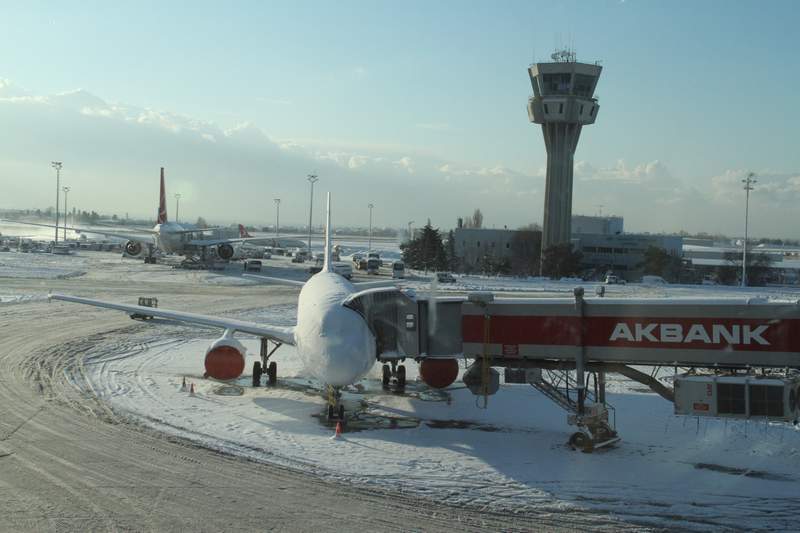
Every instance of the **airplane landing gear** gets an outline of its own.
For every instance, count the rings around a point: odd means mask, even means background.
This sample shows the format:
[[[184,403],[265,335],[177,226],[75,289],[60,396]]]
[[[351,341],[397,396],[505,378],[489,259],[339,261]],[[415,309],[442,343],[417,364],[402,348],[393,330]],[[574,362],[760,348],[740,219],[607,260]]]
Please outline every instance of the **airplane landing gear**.
[[[147,264],[156,264],[156,259],[153,254],[153,246],[148,244],[147,247],[147,254],[144,258],[144,263]]]
[[[261,348],[260,352],[261,360],[254,362],[252,375],[253,387],[259,387],[261,384],[261,378],[263,374],[267,374],[268,385],[273,386],[277,384],[277,362],[268,360],[283,343],[274,342],[274,347],[269,347],[270,339],[266,338],[261,338]]]
[[[403,391],[406,384],[406,369],[404,365],[399,364],[395,359],[388,364],[384,364],[382,368],[382,385],[385,390],[389,390],[394,384],[394,388],[399,391]]]

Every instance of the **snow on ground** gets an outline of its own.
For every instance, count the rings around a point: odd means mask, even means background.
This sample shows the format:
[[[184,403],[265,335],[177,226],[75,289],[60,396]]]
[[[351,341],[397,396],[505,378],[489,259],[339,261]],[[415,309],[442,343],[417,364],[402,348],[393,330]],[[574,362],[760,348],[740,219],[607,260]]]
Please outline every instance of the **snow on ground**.
[[[478,409],[475,397],[461,387],[446,393],[431,391],[417,381],[416,363],[408,362],[410,384],[406,395],[381,390],[378,364],[371,375],[344,395],[352,418],[343,440],[331,440],[333,430],[319,419],[325,405],[316,384],[306,378],[292,347],[284,346],[276,353],[280,381],[276,388],[251,388],[249,372],[259,350],[256,339],[243,339],[249,352],[245,374],[234,388],[202,378],[202,358],[213,334],[162,322],[140,330],[121,345],[88,345],[86,367],[96,393],[115,409],[154,427],[227,452],[310,471],[331,479],[410,492],[457,505],[471,505],[499,511],[562,511],[584,508],[649,525],[705,530],[730,528],[795,530],[795,515],[800,496],[800,430],[785,424],[676,417],[670,404],[656,395],[640,393],[641,386],[616,376],[608,388],[622,442],[615,448],[588,455],[571,450],[565,444],[571,432],[564,413],[528,385],[507,385],[489,399],[488,409]],[[291,304],[240,314],[245,319],[292,325],[297,310]],[[197,388],[194,396],[180,389],[184,377]]]

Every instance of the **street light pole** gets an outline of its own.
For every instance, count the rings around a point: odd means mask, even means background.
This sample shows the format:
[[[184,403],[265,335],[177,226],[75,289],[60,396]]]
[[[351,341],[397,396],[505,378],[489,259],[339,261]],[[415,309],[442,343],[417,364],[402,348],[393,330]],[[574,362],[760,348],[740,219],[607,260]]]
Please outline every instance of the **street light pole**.
[[[176,200],[176,207],[175,222],[179,224],[179,203],[181,196],[180,192],[179,193],[174,194],[174,196]]]
[[[408,237],[409,243],[412,239],[413,240],[411,231],[411,227],[414,222],[413,220],[407,223],[408,229]]]
[[[757,181],[753,172],[750,172],[745,179],[741,180],[745,184],[743,188],[746,192],[745,227],[745,232],[743,245],[742,274],[741,287],[747,287],[746,268],[747,252],[748,230],[749,206],[749,195],[751,190],[753,190],[753,186]]]
[[[64,223],[63,236],[63,240],[66,241],[67,222],[68,212],[68,192],[70,191],[70,187],[66,186],[62,188],[65,198],[64,203],[65,207],[64,214]]]
[[[51,166],[56,169],[57,175],[57,185],[56,189],[57,193],[56,200],[56,211],[55,216],[56,220],[55,225],[55,244],[58,244],[58,235],[59,213],[59,209],[60,177],[60,171],[62,167],[62,162],[56,161],[51,162]]]
[[[313,200],[314,185],[318,180],[318,176],[314,173],[307,175],[307,179],[310,184],[310,203],[309,214],[308,237],[308,253],[311,257],[311,248],[312,226]]]
[[[274,201],[276,205],[276,231],[275,229],[276,235],[276,246],[280,247],[279,246],[279,242],[278,244],[277,240],[279,237],[279,212],[281,200],[280,198],[275,198]]]
[[[370,253],[372,251],[371,247],[372,239],[372,214],[374,206],[371,202],[368,206],[370,211],[369,218],[369,226],[368,249]]]

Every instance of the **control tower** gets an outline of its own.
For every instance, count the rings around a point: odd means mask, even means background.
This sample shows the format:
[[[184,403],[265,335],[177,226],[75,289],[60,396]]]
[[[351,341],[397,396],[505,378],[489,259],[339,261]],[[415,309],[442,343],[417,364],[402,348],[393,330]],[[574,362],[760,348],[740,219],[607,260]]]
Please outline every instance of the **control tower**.
[[[583,125],[594,124],[600,106],[593,96],[602,68],[597,64],[577,63],[574,51],[562,50],[551,54],[552,62],[532,64],[528,70],[534,93],[528,104],[528,113],[530,121],[541,125],[547,152],[547,163],[542,244],[542,251],[553,245],[570,243],[573,177],[573,158]]]

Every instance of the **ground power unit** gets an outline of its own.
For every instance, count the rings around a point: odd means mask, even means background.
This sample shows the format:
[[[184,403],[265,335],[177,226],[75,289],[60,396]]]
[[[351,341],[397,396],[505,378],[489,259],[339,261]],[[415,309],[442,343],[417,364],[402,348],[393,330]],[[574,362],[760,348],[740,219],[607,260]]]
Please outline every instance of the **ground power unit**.
[[[684,374],[676,377],[674,383],[675,413],[685,415],[739,418],[762,418],[794,422],[800,418],[800,376],[782,377],[746,375],[692,375]]]

